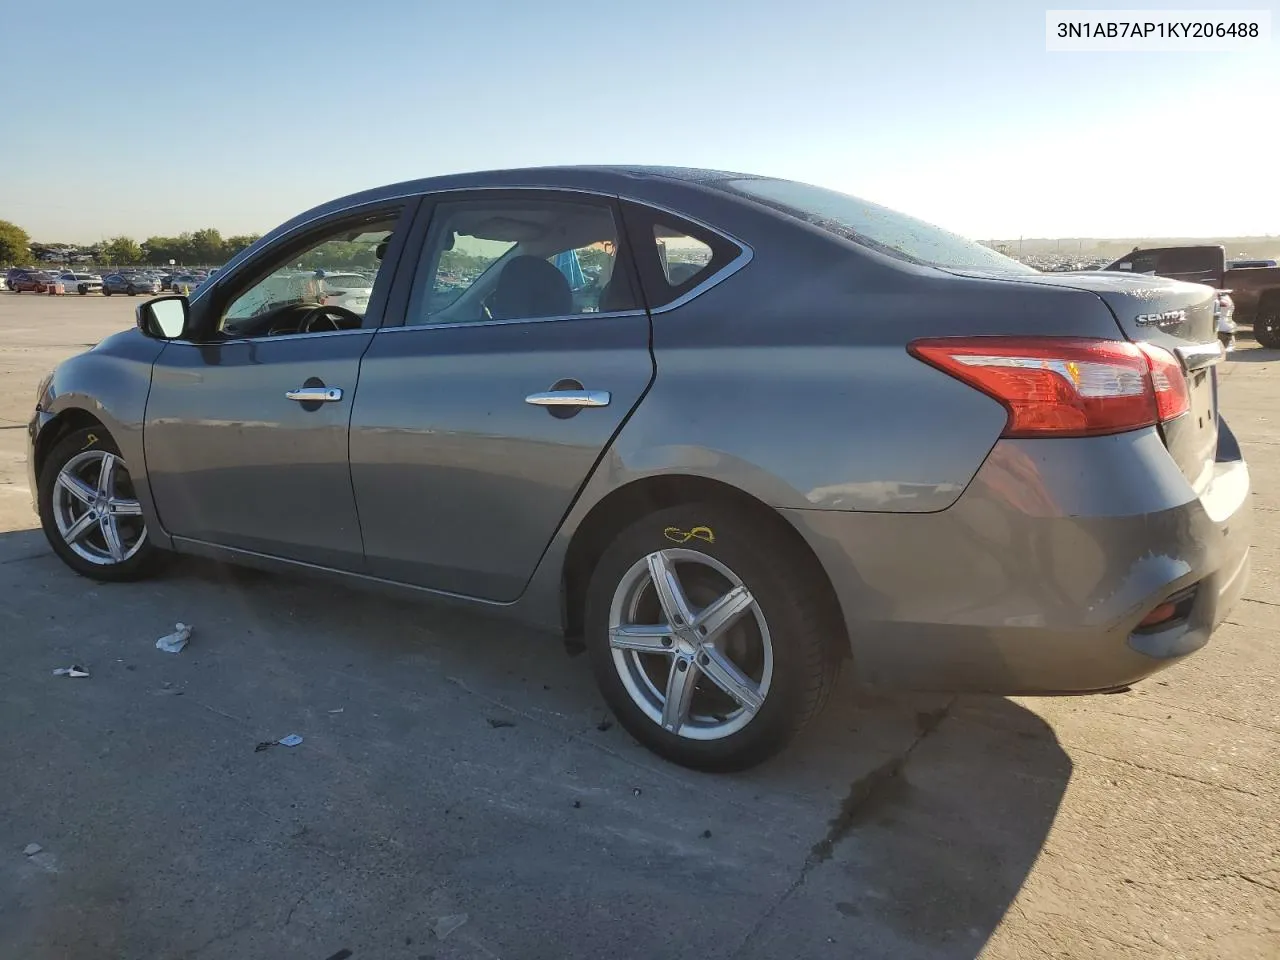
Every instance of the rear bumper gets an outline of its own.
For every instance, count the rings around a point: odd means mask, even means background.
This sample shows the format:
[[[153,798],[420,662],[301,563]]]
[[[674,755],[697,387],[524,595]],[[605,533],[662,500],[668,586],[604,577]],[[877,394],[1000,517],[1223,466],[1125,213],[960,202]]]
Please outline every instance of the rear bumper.
[[[783,511],[819,556],[829,574],[846,618],[856,670],[865,682],[888,687],[1015,694],[1086,693],[1120,688],[1140,680],[1202,647],[1247,586],[1250,538],[1249,473],[1224,423],[1214,478],[1197,497],[1153,430],[1082,440],[1000,441],[959,501],[935,514],[880,514],[802,510]],[[1139,622],[1170,596],[1194,585],[1195,597],[1186,616],[1161,631],[1134,634]]]

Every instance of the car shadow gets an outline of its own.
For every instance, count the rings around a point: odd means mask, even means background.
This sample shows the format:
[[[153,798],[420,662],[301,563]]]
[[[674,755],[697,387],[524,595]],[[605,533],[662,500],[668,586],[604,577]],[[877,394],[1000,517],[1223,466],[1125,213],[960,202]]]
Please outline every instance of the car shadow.
[[[156,580],[135,584],[88,586],[54,559],[38,530],[0,535],[0,561],[10,578],[39,578],[41,595],[59,598],[59,622],[71,629],[78,604],[99,623],[95,687],[143,675],[107,672],[98,666],[116,656],[107,624],[113,615],[150,632],[162,610],[197,624],[185,661],[160,658],[162,665],[181,664],[220,684],[199,695],[213,715],[240,717],[281,705],[315,704],[322,724],[328,706],[360,700],[386,713],[386,727],[356,728],[358,710],[348,706],[345,741],[333,734],[334,779],[381,816],[380,829],[413,840],[419,795],[397,796],[398,784],[437,779],[442,755],[475,752],[475,738],[491,738],[481,761],[507,771],[485,787],[519,817],[529,777],[560,776],[565,750],[576,758],[562,775],[592,798],[620,777],[659,796],[670,811],[716,810],[717,830],[741,857],[784,865],[774,893],[720,931],[697,905],[686,915],[638,916],[629,955],[660,955],[670,931],[697,924],[716,935],[703,952],[710,957],[826,956],[832,942],[857,943],[859,957],[976,958],[1008,912],[1045,843],[1073,770],[1070,760],[1044,720],[1012,699],[874,693],[843,677],[827,709],[786,751],[768,763],[739,775],[706,775],[668,765],[640,747],[611,722],[583,657],[570,657],[558,639],[482,616],[293,576],[176,557]],[[537,889],[504,888],[507,908],[518,914],[522,897],[542,911],[540,938],[564,945],[563,957],[598,955],[602,944],[577,934],[579,914],[606,911],[615,874],[628,868],[612,859],[607,842],[644,837],[645,822],[631,814],[579,838],[574,867],[595,877],[573,909],[549,910]],[[476,717],[478,729],[445,726],[409,749],[392,739],[453,691]],[[656,872],[627,876],[655,907],[691,877]],[[498,955],[534,955],[520,934],[490,917],[489,944]],[[104,832],[131,831],[129,806],[107,797],[94,827]],[[219,882],[260,898],[259,880],[229,863]],[[483,919],[491,874],[473,865],[476,923]],[[366,810],[356,803],[314,815],[351,820],[357,830]],[[762,897],[772,874],[763,869],[745,889]],[[494,872],[518,869],[519,842]],[[214,792],[218,777],[195,770],[196,756],[185,760]],[[659,861],[673,856],[657,839],[651,855]],[[557,883],[557,865],[545,864],[545,883]],[[352,923],[376,925],[380,918],[359,913]],[[12,593],[20,609],[34,593]],[[205,851],[215,864],[222,847]],[[361,865],[375,877],[379,863]]]

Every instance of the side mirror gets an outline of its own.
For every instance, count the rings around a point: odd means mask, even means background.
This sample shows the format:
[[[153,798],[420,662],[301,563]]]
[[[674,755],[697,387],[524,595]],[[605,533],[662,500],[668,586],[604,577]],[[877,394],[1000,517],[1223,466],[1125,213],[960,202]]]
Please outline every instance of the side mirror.
[[[146,335],[153,338],[169,340],[181,337],[188,328],[190,310],[187,297],[169,295],[151,299],[139,305],[136,310],[137,327]]]

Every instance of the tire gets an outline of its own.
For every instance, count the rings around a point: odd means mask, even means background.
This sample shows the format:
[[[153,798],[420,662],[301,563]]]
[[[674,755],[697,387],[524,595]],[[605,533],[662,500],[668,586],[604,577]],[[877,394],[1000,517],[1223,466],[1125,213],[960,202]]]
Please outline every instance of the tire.
[[[748,769],[781,750],[823,707],[838,676],[843,652],[835,608],[815,562],[778,526],[725,504],[706,502],[661,509],[625,529],[603,553],[588,585],[584,623],[587,651],[602,695],[623,727],[643,745],[672,762],[695,769],[720,772]],[[663,558],[674,574],[695,620],[674,636],[654,637],[669,624],[654,586],[652,556]],[[744,589],[749,604],[726,628],[707,634],[697,619]],[[664,727],[666,694],[676,684],[693,683],[687,722]],[[629,641],[646,645],[645,652],[614,648],[611,628],[621,623],[657,626]],[[742,700],[725,694],[735,680],[746,681]],[[738,675],[723,672],[726,660]]]
[[[131,285],[127,287],[126,291],[129,296],[136,296],[137,292],[135,288]]]
[[[87,295],[88,291],[88,287],[82,284],[78,286],[78,291],[79,295],[83,296]]]
[[[104,296],[111,296],[112,292],[109,288],[104,285],[102,292]]]
[[[42,468],[38,482],[38,502],[42,528],[54,552],[74,571],[92,579],[109,582],[130,581],[145,577],[154,571],[158,552],[149,538],[127,467],[115,442],[103,428],[89,428],[74,431],[57,443]],[[113,514],[111,522],[116,533],[119,559],[114,559],[103,522],[89,522],[72,547],[62,530],[85,517],[90,508],[82,498],[93,493],[86,478],[96,479],[105,456],[116,458],[116,468],[113,480],[109,481],[111,500],[99,499],[95,508],[105,508],[110,501],[130,513]],[[67,467],[71,476],[82,481],[81,494],[73,494],[70,487],[58,481]]]
[[[1254,320],[1253,328],[1255,338],[1261,346],[1271,349],[1280,349],[1280,297],[1271,296],[1264,299],[1259,305]]]

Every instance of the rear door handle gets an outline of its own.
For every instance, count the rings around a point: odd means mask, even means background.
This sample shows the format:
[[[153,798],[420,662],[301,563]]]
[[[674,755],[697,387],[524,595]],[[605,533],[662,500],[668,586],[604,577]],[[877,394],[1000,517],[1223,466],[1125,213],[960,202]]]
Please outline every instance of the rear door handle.
[[[611,399],[610,391],[590,390],[553,390],[530,394],[524,399],[527,404],[542,406],[601,407],[608,406]]]
[[[302,387],[287,391],[285,395],[287,399],[302,402],[334,402],[341,401],[343,394],[342,388],[332,387]]]

